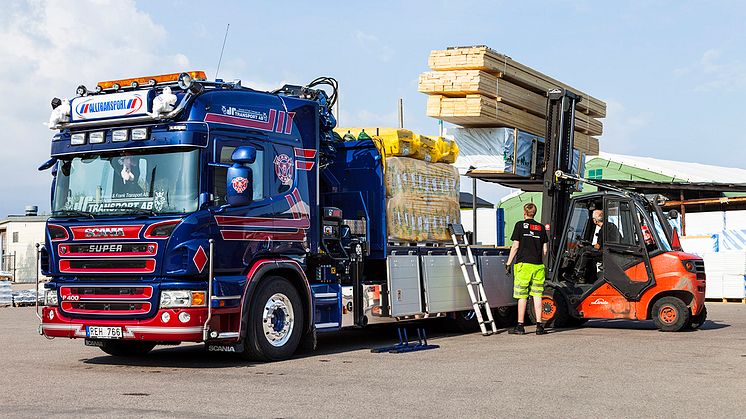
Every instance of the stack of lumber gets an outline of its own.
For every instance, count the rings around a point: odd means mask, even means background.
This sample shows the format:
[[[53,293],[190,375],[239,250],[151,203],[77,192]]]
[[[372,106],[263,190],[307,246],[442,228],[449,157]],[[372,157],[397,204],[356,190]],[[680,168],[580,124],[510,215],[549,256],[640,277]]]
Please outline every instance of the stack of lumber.
[[[546,91],[555,88],[564,88],[582,96],[582,100],[577,104],[575,126],[575,147],[586,154],[594,155],[599,153],[598,137],[603,133],[603,126],[599,118],[605,117],[606,111],[605,103],[561,82],[517,62],[484,46],[451,48],[432,51],[428,61],[432,71],[421,74],[418,87],[419,91],[428,94],[427,112],[428,116],[465,127],[508,127],[520,129],[532,134],[543,136],[546,130]]]

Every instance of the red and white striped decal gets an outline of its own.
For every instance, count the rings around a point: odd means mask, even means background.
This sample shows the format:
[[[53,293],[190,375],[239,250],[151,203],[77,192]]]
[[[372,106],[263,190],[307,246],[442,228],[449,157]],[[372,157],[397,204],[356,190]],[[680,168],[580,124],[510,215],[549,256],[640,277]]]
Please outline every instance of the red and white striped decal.
[[[317,152],[315,149],[307,149],[295,147],[294,150],[294,154],[296,158],[295,165],[296,169],[300,170],[311,171],[315,164],[315,159]],[[312,159],[310,160],[299,160],[301,159]]]
[[[314,149],[306,149],[302,148],[294,147],[294,153],[295,157],[306,158],[313,159],[316,155],[317,151]]]
[[[304,241],[306,234],[305,229],[292,232],[273,232],[233,230],[221,230],[221,235],[224,240],[235,240],[258,241]]]
[[[274,131],[277,114],[277,110],[273,109],[269,109],[268,121],[258,121],[234,116],[211,113],[206,114],[204,121],[244,127],[267,131]]]
[[[284,129],[285,113],[284,111],[280,111],[278,117],[276,126],[275,131],[281,133],[282,133]]]
[[[285,127],[285,134],[291,134],[292,132],[292,127],[293,121],[295,114],[295,112],[288,112],[287,115],[287,119]]]
[[[293,218],[224,216],[214,216],[219,227],[228,227],[221,230],[221,236],[226,240],[271,241],[302,241],[306,239],[306,231],[310,226],[310,221],[306,203],[302,201],[299,190],[296,188],[285,196],[289,206],[289,211]],[[274,231],[270,229],[283,230],[291,231]]]
[[[267,131],[276,132],[282,134],[292,134],[293,120],[296,112],[291,112],[279,111],[275,109],[269,109],[268,117],[266,121],[260,121],[228,115],[213,113],[207,113],[204,119],[205,122],[210,122],[243,127]]]

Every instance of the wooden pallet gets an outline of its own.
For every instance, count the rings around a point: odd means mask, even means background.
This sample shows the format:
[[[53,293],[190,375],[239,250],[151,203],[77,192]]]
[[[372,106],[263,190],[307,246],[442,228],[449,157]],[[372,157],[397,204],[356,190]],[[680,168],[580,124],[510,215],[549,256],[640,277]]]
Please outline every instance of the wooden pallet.
[[[727,303],[746,304],[746,298],[706,298],[705,301],[708,302]]]
[[[452,70],[481,70],[512,82],[540,94],[544,94],[552,88],[564,88],[583,96],[583,100],[577,105],[580,111],[593,116],[602,118],[606,116],[606,104],[602,101],[520,63],[485,46],[475,46],[473,47],[457,47],[432,51],[428,59],[429,67],[433,70],[441,71]]]
[[[722,298],[721,301],[723,303],[737,303],[746,304],[746,298]]]

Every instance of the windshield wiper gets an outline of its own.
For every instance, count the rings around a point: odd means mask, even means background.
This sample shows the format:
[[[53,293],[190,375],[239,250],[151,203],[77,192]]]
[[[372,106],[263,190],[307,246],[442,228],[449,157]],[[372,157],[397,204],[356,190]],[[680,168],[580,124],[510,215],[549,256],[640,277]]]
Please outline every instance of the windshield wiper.
[[[95,217],[92,213],[83,211],[73,210],[55,210],[57,211],[52,211],[52,216],[70,217],[79,216],[85,217],[89,218],[94,219]]]
[[[138,208],[127,208],[126,210],[117,212],[109,213],[107,214],[116,215],[143,215],[156,216],[158,215],[155,211],[146,209]]]

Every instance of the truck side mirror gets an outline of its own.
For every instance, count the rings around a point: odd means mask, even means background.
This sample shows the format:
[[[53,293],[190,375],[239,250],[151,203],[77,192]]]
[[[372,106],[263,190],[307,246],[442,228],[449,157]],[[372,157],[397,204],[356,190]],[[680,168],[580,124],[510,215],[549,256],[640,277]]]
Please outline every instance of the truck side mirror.
[[[226,178],[226,199],[228,204],[232,206],[237,206],[246,205],[252,202],[253,198],[253,176],[252,169],[248,166],[255,162],[256,156],[256,149],[251,146],[242,146],[237,148],[232,154],[231,159],[233,162],[232,166],[227,169]]]

